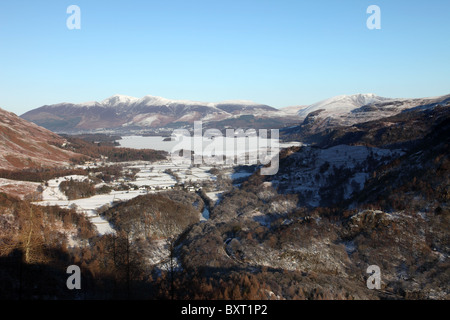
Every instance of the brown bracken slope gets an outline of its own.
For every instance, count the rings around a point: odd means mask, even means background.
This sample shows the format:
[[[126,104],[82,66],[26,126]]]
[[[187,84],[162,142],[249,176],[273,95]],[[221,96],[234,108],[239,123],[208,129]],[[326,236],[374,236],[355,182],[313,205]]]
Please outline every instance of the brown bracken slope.
[[[46,129],[38,126],[19,117],[13,113],[6,111],[0,108],[0,169],[13,170],[34,167],[48,167],[63,166],[68,164],[70,159],[78,156],[75,153],[64,150],[59,147],[65,143],[65,139]]]

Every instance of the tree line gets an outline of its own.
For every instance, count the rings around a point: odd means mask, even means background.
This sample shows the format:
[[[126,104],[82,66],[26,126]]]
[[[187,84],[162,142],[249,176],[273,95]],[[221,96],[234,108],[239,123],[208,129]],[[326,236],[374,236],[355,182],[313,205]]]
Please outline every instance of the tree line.
[[[101,159],[113,162],[140,161],[150,161],[152,162],[166,159],[167,155],[167,152],[163,151],[148,149],[135,149],[112,146],[103,142],[97,142],[87,141],[79,138],[67,136],[67,145],[63,148],[83,155],[82,157],[70,159],[74,163],[80,164],[93,159]]]

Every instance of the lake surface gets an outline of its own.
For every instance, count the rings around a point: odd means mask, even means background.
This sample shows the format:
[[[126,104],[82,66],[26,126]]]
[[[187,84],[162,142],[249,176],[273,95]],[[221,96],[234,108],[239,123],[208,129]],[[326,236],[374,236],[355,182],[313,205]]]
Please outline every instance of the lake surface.
[[[162,150],[170,153],[179,150],[190,150],[197,151],[201,150],[205,154],[225,155],[236,154],[242,154],[252,152],[263,151],[271,147],[278,148],[283,148],[291,146],[300,146],[300,142],[291,142],[281,143],[258,137],[241,137],[237,138],[219,137],[212,139],[201,137],[194,137],[178,136],[178,141],[164,141],[165,137],[159,136],[124,136],[118,142],[121,147],[140,149],[147,149]]]

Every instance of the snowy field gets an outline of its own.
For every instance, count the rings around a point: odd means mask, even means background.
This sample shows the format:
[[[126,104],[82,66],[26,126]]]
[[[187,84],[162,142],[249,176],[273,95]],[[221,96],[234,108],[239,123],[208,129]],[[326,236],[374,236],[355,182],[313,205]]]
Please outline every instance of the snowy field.
[[[41,183],[32,182],[24,181],[11,180],[2,178],[0,178],[0,192],[8,193],[12,193],[21,199],[25,199],[25,196],[29,195],[37,191]]]
[[[138,162],[129,162],[124,166],[124,170],[135,168],[140,170],[136,175],[136,180],[127,182],[131,185],[139,186],[139,190],[116,191],[112,191],[108,194],[97,195],[87,198],[72,200],[68,200],[65,194],[60,191],[59,186],[61,182],[72,179],[78,181],[88,180],[88,176],[70,176],[60,177],[49,180],[42,194],[42,200],[34,203],[43,206],[51,206],[56,205],[65,208],[76,208],[78,212],[86,214],[98,229],[99,234],[104,234],[114,232],[109,223],[97,214],[98,209],[105,205],[110,206],[115,202],[122,201],[126,201],[144,194],[158,192],[154,189],[158,188],[163,191],[175,186],[177,182],[173,176],[166,172],[166,170],[172,170],[179,178],[181,183],[188,182],[194,182],[208,180],[216,180],[215,176],[208,172],[212,167],[207,166],[198,168],[192,168],[188,165],[180,166],[175,165],[168,161],[161,161],[156,163]],[[210,193],[214,201],[217,197],[214,193]],[[203,220],[209,216],[206,212],[202,217]],[[109,184],[112,186],[119,184],[119,182]],[[149,189],[144,189],[144,187],[149,187]]]
[[[109,194],[101,195],[97,195],[87,198],[72,200],[67,200],[59,199],[61,200],[47,199],[43,198],[43,200],[35,203],[44,206],[59,206],[62,208],[76,208],[78,212],[86,214],[90,219],[93,224],[97,227],[99,234],[113,233],[113,230],[107,221],[97,215],[97,210],[104,205],[111,205],[115,201],[126,201],[143,194],[138,190],[134,190],[132,191],[113,191]]]

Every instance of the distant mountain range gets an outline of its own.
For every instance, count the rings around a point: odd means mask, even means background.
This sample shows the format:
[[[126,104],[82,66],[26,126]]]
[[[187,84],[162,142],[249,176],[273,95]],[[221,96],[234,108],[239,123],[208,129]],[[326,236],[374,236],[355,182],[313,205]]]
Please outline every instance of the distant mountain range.
[[[121,95],[115,95],[100,102],[89,102],[77,104],[69,103],[62,103],[43,106],[25,113],[21,117],[55,132],[62,133],[67,133],[102,130],[127,131],[162,128],[168,129],[192,125],[193,121],[202,121],[210,127],[221,128],[227,127],[238,128],[246,127],[257,128],[277,128],[300,125],[302,130],[306,129],[310,132],[316,132],[325,129],[351,125],[394,115],[408,109],[431,106],[438,104],[447,104],[450,100],[450,95],[430,98],[410,99],[397,99],[382,97],[372,94],[356,94],[336,96],[311,105],[290,107],[277,109],[270,106],[249,101],[234,100],[216,103],[181,100],[173,100],[148,95],[141,98],[137,98]]]
[[[78,104],[68,103],[63,103],[52,105],[47,105],[30,111],[22,115],[23,118],[53,131],[58,132],[85,131],[100,129],[121,129],[160,128],[164,127],[173,128],[191,124],[195,121],[211,122],[232,119],[237,119],[242,116],[252,116],[256,118],[289,118],[287,114],[269,106],[248,101],[227,101],[216,103],[210,103],[181,100],[173,100],[152,96],[146,96],[141,99],[122,95],[115,95],[100,102],[90,102]]]

